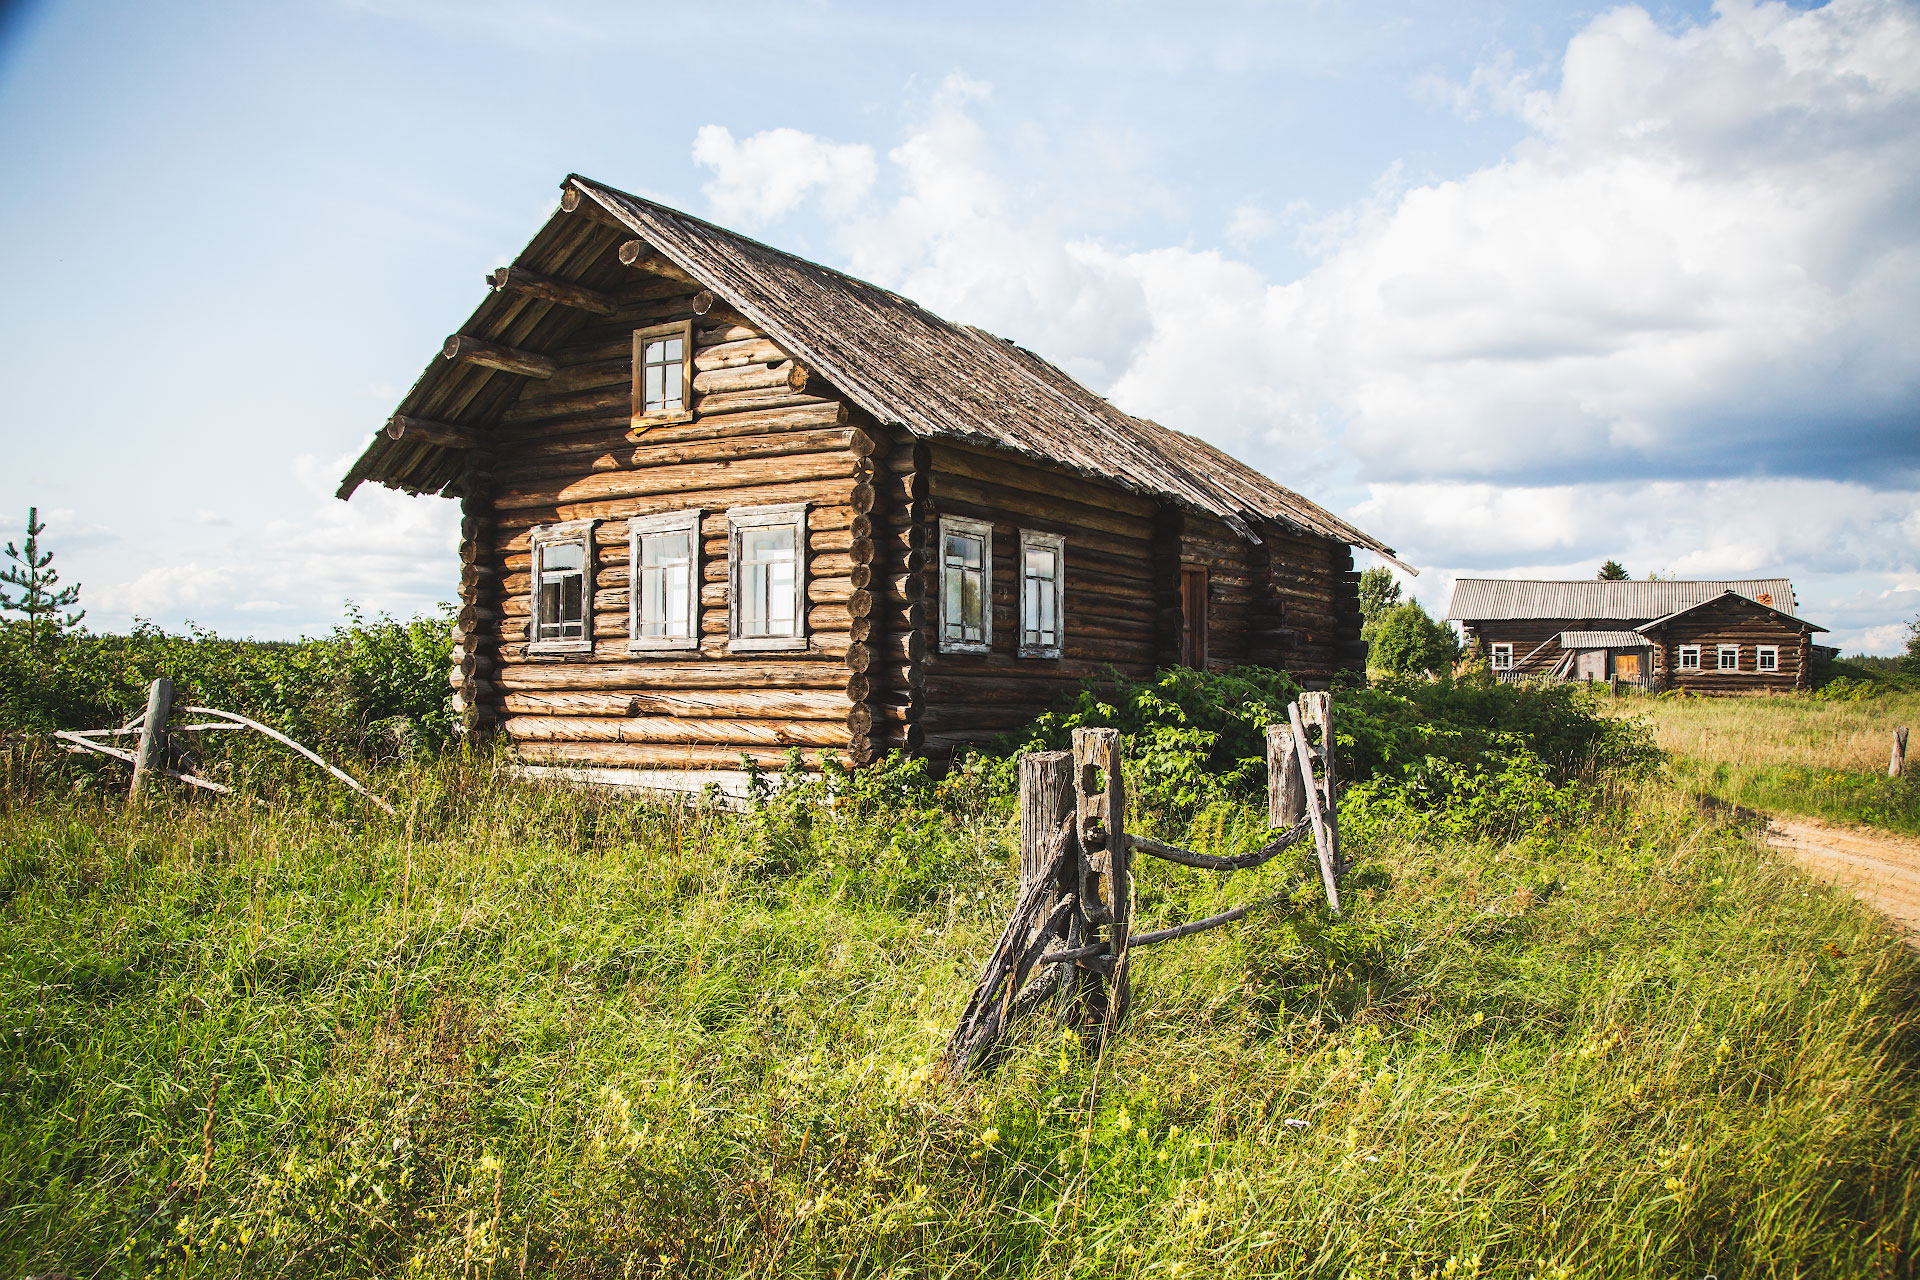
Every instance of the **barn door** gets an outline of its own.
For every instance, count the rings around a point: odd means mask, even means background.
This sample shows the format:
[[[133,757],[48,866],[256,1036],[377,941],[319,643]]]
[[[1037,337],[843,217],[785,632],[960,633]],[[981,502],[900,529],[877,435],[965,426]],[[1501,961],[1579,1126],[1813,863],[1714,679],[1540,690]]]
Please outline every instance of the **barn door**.
[[[1622,653],[1614,656],[1615,678],[1622,680],[1638,680],[1641,676],[1639,653]]]
[[[1197,564],[1182,564],[1181,569],[1181,600],[1182,606],[1181,665],[1197,670],[1206,670],[1209,579],[1207,566]]]

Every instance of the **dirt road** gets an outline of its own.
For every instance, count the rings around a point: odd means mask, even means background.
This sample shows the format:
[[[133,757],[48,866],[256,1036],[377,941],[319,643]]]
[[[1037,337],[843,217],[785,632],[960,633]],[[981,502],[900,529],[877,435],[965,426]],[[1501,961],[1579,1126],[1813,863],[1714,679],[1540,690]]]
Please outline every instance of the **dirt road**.
[[[1920,949],[1920,841],[1894,835],[1826,824],[1814,819],[1774,817],[1765,832],[1767,844],[1789,853],[1812,874],[1840,885],[1894,920],[1909,943]]]

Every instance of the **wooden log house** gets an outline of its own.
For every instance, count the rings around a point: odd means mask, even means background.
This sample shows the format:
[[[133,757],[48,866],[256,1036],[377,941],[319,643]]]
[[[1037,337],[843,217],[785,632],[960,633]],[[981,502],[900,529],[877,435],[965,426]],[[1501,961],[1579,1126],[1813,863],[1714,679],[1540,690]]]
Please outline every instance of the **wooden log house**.
[[[1364,665],[1353,546],[1393,559],[1392,549],[1199,439],[1123,413],[1029,350],[935,316],[902,297],[665,207],[570,175],[558,211],[509,266],[489,275],[489,296],[437,355],[341,483],[343,500],[364,480],[462,502],[460,602],[453,683],[471,730],[505,732],[522,760],[603,780],[695,785],[750,758],[774,766],[795,746],[814,767],[828,755],[853,766],[894,748],[940,756],[1021,725],[1084,681],[1114,669],[1136,678],[1177,663],[1217,670],[1248,662],[1283,667],[1311,688]]]
[[[1457,579],[1446,616],[1461,623],[1466,642],[1484,647],[1494,672],[1502,677],[1621,681],[1659,690],[1684,690],[1705,694],[1767,693],[1811,688],[1815,647],[1811,636],[1827,629],[1795,616],[1796,596],[1788,579],[1720,581],[1676,580],[1649,581]]]

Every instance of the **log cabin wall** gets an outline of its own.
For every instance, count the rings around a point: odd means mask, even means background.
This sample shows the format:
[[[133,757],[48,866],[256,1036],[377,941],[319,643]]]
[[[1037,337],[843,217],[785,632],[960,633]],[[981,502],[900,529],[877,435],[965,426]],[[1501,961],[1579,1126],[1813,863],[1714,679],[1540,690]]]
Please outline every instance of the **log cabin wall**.
[[[1564,652],[1556,641],[1560,633],[1572,630],[1630,630],[1639,622],[1616,619],[1500,619],[1463,622],[1462,628],[1468,648],[1478,642],[1483,643],[1490,658],[1494,643],[1509,643],[1513,645],[1513,673],[1530,675],[1545,674],[1560,660]]]
[[[1343,543],[1298,532],[1273,523],[1260,527],[1261,546],[1246,545],[1248,558],[1266,584],[1248,602],[1243,662],[1285,670],[1307,688],[1327,688],[1339,670],[1365,672],[1366,650],[1361,637],[1358,585],[1351,548]]]
[[[911,515],[915,548],[896,607],[919,606],[905,623],[919,636],[925,673],[918,744],[937,758],[1024,724],[1090,679],[1104,679],[1110,666],[1135,679],[1150,676],[1162,649],[1155,551],[1157,501],[1026,459],[939,442],[916,442],[893,454],[912,481],[899,483],[898,500]],[[939,519],[944,515],[987,521],[994,527],[991,580],[992,642],[988,654],[939,651]],[[1065,536],[1062,658],[1018,658],[1018,535],[1022,528]]]
[[[1655,678],[1663,687],[1708,695],[1768,694],[1811,688],[1811,631],[1748,601],[1719,601],[1676,618],[1658,628],[1655,636]],[[1737,670],[1721,670],[1716,666],[1717,645],[1739,645]],[[1764,672],[1757,668],[1757,648],[1770,645],[1778,650],[1778,671]],[[1681,670],[1678,663],[1681,646],[1700,645],[1701,669]]]
[[[507,405],[495,426],[489,502],[469,513],[471,573],[463,572],[464,651],[494,666],[470,698],[477,722],[498,722],[528,763],[681,769],[737,767],[742,754],[775,767],[797,746],[811,766],[830,756],[849,764],[868,758],[871,729],[872,597],[873,436],[855,426],[847,406],[818,384],[796,392],[793,363],[757,331],[723,312],[699,313],[691,284],[631,272],[617,311],[576,329],[564,345],[547,350],[558,370]],[[728,507],[806,502],[806,650],[729,653]],[[697,650],[629,652],[628,518],[700,507],[700,636]],[[574,655],[530,654],[532,532],[537,526],[593,518],[591,652]],[[633,329],[680,320],[694,321],[692,420],[654,425],[630,440]]]

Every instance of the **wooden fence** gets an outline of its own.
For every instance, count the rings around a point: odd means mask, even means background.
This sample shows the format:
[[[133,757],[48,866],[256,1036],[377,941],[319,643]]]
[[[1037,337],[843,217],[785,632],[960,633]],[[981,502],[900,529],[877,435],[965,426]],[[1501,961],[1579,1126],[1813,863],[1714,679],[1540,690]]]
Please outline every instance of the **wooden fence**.
[[[1076,729],[1072,751],[1026,753],[1020,759],[1021,880],[1017,903],[947,1047],[947,1068],[958,1075],[981,1064],[1009,1023],[1052,998],[1067,1024],[1104,1030],[1118,1023],[1128,1007],[1133,952],[1224,925],[1285,900],[1286,894],[1256,900],[1206,918],[1145,932],[1133,933],[1133,857],[1136,853],[1194,868],[1225,872],[1255,868],[1311,836],[1330,908],[1340,913],[1339,882],[1345,870],[1340,848],[1330,693],[1307,693],[1289,707],[1289,721],[1266,729],[1269,824],[1279,834],[1261,849],[1232,857],[1200,853],[1128,833],[1118,730]]]

